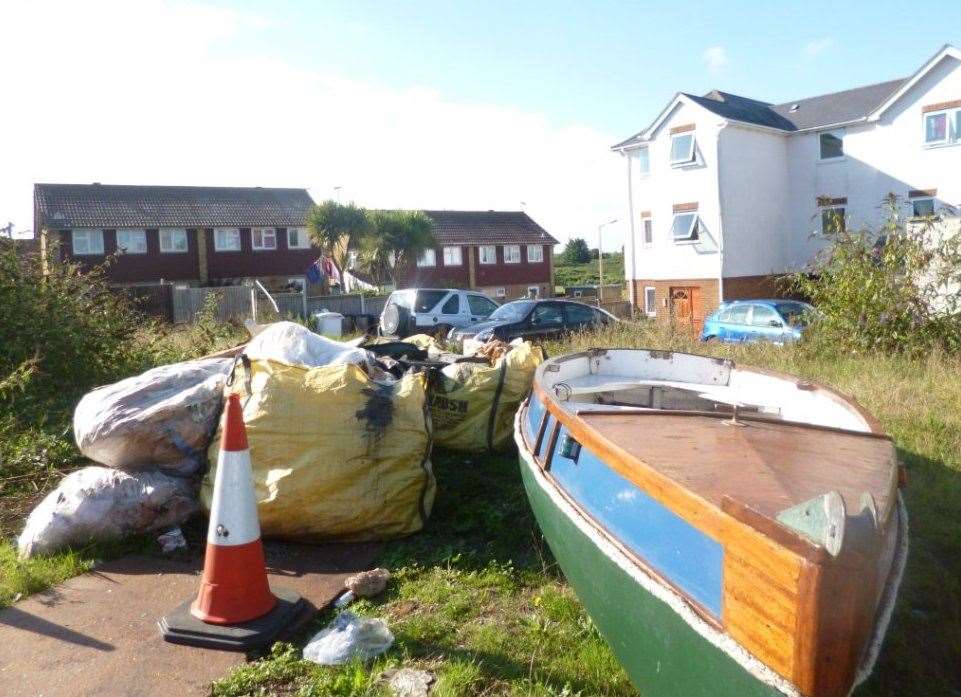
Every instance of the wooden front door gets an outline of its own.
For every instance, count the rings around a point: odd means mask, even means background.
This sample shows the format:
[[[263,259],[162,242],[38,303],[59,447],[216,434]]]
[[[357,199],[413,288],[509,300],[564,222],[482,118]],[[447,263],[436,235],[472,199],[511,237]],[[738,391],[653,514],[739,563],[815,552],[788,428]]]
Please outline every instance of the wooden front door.
[[[700,320],[696,317],[695,310],[699,301],[699,287],[693,286],[670,287],[670,299],[671,317],[678,327],[699,331]]]

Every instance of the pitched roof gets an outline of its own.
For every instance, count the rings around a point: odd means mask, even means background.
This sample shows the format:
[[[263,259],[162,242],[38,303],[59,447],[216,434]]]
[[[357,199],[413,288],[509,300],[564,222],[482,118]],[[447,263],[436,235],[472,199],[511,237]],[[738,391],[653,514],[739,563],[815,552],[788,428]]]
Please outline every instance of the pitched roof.
[[[556,244],[557,240],[548,233],[523,211],[475,211],[425,210],[424,212],[434,223],[433,230],[436,241],[440,244],[514,244]]]
[[[268,188],[114,185],[36,184],[34,190],[36,209],[46,225],[59,228],[84,227],[142,227],[147,228],[169,226],[193,227],[234,226],[302,226],[313,201],[305,189]]]

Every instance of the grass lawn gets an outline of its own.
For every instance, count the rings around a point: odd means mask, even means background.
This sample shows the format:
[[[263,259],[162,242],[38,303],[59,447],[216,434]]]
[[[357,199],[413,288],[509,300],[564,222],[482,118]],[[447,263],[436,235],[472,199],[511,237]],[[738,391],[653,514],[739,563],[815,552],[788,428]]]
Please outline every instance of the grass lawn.
[[[393,648],[375,663],[334,669],[317,667],[298,658],[302,640],[331,620],[332,612],[324,613],[295,645],[278,645],[269,656],[239,668],[213,685],[214,695],[278,694],[331,695],[375,695],[385,693],[377,678],[385,668],[403,665],[429,668],[438,674],[437,695],[637,695],[560,573],[529,512],[514,453],[476,455],[436,452],[433,458],[439,486],[434,511],[425,532],[388,545],[381,563],[395,575],[383,598],[354,604],[354,612],[386,619],[397,640]],[[906,494],[912,530],[907,573],[888,638],[875,674],[857,694],[866,697],[926,695],[961,696],[961,471],[961,359],[938,356],[913,360],[883,356],[820,356],[810,350],[792,347],[703,345],[641,325],[626,325],[597,335],[576,337],[569,342],[547,346],[551,355],[593,346],[639,346],[713,353],[745,363],[782,370],[831,384],[853,395],[873,412],[893,437],[911,478]],[[31,585],[8,583],[8,576],[17,566],[6,546],[0,549],[0,602],[9,602],[12,592],[28,592],[82,569],[90,553],[58,555],[33,568]]]

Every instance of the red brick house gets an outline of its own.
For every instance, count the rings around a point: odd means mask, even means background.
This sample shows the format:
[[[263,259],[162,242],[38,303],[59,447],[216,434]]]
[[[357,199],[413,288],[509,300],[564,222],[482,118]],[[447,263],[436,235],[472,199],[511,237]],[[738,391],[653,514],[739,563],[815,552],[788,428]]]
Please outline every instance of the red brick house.
[[[279,285],[302,281],[307,270],[320,253],[310,245],[305,222],[313,201],[305,189],[163,186],[36,184],[34,190],[34,224],[44,250],[56,243],[58,259],[69,259],[91,267],[103,263],[109,255],[122,251],[107,271],[108,278],[119,285],[146,285],[166,281],[197,285],[226,285],[254,277]]]
[[[437,246],[421,255],[414,266],[401,275],[401,287],[457,287],[478,289],[498,299],[523,297],[532,294],[542,297],[553,296],[553,277],[552,250],[557,241],[524,212],[427,210],[423,212],[434,222],[433,231]]]

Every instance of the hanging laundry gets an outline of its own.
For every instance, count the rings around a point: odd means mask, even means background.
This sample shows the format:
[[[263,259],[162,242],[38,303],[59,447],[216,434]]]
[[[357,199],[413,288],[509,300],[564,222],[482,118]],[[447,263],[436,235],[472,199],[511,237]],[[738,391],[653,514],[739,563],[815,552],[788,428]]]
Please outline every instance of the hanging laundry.
[[[305,275],[309,283],[314,284],[321,284],[325,277],[321,267],[321,258],[317,258],[308,268]]]

